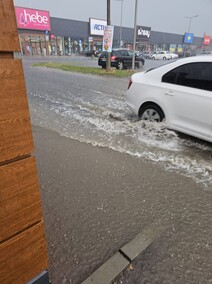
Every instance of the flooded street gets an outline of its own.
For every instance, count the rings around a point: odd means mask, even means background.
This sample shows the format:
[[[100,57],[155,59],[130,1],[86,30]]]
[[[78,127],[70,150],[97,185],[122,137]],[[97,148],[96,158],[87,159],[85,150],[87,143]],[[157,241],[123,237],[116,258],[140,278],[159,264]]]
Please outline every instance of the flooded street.
[[[167,129],[165,124],[148,123],[139,121],[125,105],[125,94],[129,79],[104,78],[88,75],[68,73],[55,70],[36,68],[30,71],[33,75],[27,79],[28,85],[28,94],[32,123],[39,126],[56,131],[63,136],[94,145],[111,148],[116,151],[152,161],[167,171],[174,171],[191,178],[197,182],[203,184],[207,187],[212,185],[212,167],[211,163],[212,153],[212,145],[208,143],[186,136],[180,135],[172,131]]]
[[[132,266],[132,270],[127,270],[117,280],[117,284],[126,283],[142,283],[193,284],[212,283],[211,259],[212,247],[211,237],[212,231],[211,217],[212,209],[212,167],[211,162],[212,144],[180,134],[167,129],[165,124],[158,124],[139,121],[125,105],[125,94],[129,79],[119,79],[65,72],[57,70],[31,67],[32,60],[25,60],[24,64],[29,104],[35,144],[35,151],[39,176],[49,257],[49,272],[53,284],[80,284],[124,245],[129,242],[138,234],[149,228],[159,227],[158,235]]]

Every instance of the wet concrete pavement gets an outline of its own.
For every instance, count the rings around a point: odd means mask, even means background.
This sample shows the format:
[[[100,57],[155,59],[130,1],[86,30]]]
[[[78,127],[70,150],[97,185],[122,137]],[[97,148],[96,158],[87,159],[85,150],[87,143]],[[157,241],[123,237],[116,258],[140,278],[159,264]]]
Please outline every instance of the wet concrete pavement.
[[[90,275],[103,263],[114,254],[126,243],[154,223],[162,228],[156,239],[146,250],[135,266],[134,270],[125,273],[118,283],[210,283],[212,275],[211,266],[211,239],[212,225],[210,221],[211,217],[211,189],[206,190],[188,178],[164,171],[148,162],[104,148],[96,147],[60,136],[56,133],[34,126],[34,136],[36,148],[36,155],[39,173],[49,255],[49,269],[52,283],[80,283]]]
[[[124,108],[124,93],[129,79],[110,80],[89,75],[69,74],[59,71],[48,71],[44,69],[34,69],[30,67],[32,61],[28,60],[25,64],[25,70],[35,146],[35,151],[39,176],[49,257],[49,271],[53,284],[70,283],[79,284],[88,277],[123,246],[141,233],[153,228],[159,228],[157,236],[145,250],[133,263],[130,269],[125,270],[115,281],[121,283],[212,283],[211,261],[212,245],[211,239],[212,231],[211,215],[212,211],[211,161],[211,144],[179,136],[174,133],[155,127],[139,124]]]

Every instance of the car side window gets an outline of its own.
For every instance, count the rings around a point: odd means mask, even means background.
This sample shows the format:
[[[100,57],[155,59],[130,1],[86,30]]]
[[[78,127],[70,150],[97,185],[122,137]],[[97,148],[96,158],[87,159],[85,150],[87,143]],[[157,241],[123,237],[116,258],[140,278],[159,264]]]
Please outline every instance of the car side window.
[[[129,56],[128,53],[128,51],[126,50],[122,50],[121,52],[121,56]]]
[[[162,82],[164,82],[179,85],[196,88],[206,90],[212,91],[212,63],[202,62],[198,62],[196,63],[189,63],[174,69],[165,74],[162,78]]]

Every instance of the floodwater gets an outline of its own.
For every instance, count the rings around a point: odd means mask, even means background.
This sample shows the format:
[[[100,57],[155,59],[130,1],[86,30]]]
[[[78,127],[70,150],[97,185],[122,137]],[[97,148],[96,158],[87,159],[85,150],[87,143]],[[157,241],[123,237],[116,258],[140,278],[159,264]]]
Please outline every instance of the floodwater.
[[[100,78],[94,76],[63,73],[59,71],[38,69],[34,72],[41,76],[51,76],[51,82],[44,82],[35,86],[32,81],[28,95],[30,107],[32,123],[58,132],[63,136],[95,145],[105,147],[143,159],[150,160],[168,171],[174,171],[191,178],[198,183],[204,184],[207,187],[212,185],[212,166],[211,162],[212,152],[212,144],[168,130],[165,123],[161,124],[144,122],[138,120],[127,107],[125,103],[125,95],[128,79]]]
[[[138,262],[133,264],[133,270],[124,273],[117,283],[212,283],[211,266],[211,191],[212,179],[211,156],[212,144],[171,131],[163,124],[151,123],[139,121],[125,105],[125,94],[129,79],[117,79],[78,74],[40,68],[33,68],[25,63],[25,72],[32,125],[40,126],[35,129],[38,169],[40,181],[49,257],[49,270],[53,284],[70,283],[79,284],[125,244],[151,225],[165,227],[142,255]],[[44,131],[43,128],[58,132],[60,136],[51,131]],[[88,144],[105,148],[91,147]],[[74,139],[65,139],[61,136]]]

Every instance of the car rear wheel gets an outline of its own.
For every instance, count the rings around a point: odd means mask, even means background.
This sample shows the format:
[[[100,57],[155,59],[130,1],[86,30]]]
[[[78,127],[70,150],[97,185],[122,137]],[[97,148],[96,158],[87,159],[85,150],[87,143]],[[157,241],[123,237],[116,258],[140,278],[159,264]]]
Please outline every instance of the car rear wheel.
[[[123,62],[119,61],[117,67],[117,69],[122,70],[123,70],[124,67]]]
[[[165,116],[162,110],[158,105],[152,103],[144,105],[140,108],[139,115],[140,119],[145,120],[147,120],[153,122],[162,122],[164,120]]]
[[[163,59],[164,60],[168,59],[164,56]]]

